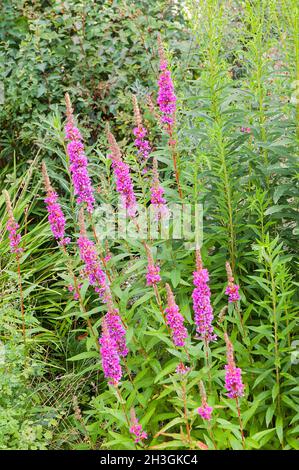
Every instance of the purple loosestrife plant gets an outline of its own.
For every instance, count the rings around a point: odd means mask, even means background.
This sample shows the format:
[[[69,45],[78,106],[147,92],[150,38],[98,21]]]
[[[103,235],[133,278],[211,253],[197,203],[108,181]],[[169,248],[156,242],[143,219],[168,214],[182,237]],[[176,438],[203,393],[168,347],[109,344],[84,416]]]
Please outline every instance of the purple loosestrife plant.
[[[155,157],[153,160],[153,174],[152,185],[150,189],[151,197],[151,203],[153,210],[155,219],[158,220],[164,218],[169,218],[169,211],[166,205],[166,201],[164,197],[163,198],[164,190],[159,182],[158,167],[157,160]]]
[[[195,315],[196,330],[200,338],[204,341],[206,345],[211,341],[215,341],[218,337],[214,334],[214,330],[212,324],[213,318],[213,309],[211,305],[211,299],[210,301],[211,293],[208,285],[209,279],[209,275],[208,270],[203,268],[202,261],[199,249],[196,249],[196,270],[193,274],[193,281],[195,288],[192,293],[193,303],[193,308]]]
[[[108,383],[114,386],[118,385],[122,377],[122,371],[120,363],[120,358],[119,354],[117,350],[117,345],[115,339],[110,335],[108,325],[107,327],[106,318],[102,319],[102,333],[101,337],[99,341],[100,345],[100,350],[102,361],[102,365],[105,378],[108,379]]]
[[[70,170],[74,187],[74,192],[77,198],[77,204],[86,204],[87,211],[91,213],[93,211],[95,202],[94,193],[88,171],[88,161],[84,151],[84,147],[81,134],[77,127],[75,126],[72,105],[68,94],[65,95],[66,105],[67,122],[65,128],[66,139],[70,142],[67,145],[67,152],[70,162]]]
[[[209,406],[207,402],[207,400],[206,393],[204,385],[202,381],[200,381],[199,385],[201,400],[201,407],[198,408],[198,414],[205,420],[209,421],[211,420],[211,416],[213,411],[213,407]]]
[[[147,160],[151,151],[151,147],[149,142],[146,138],[147,134],[148,134],[147,129],[143,126],[142,122],[142,118],[140,112],[137,99],[135,95],[133,95],[133,105],[135,122],[135,126],[133,130],[133,133],[136,138],[134,142],[138,155],[143,161]]]
[[[226,262],[226,269],[228,281],[228,284],[224,294],[228,295],[228,299],[229,303],[235,303],[240,300],[239,287],[240,289],[239,285],[235,284],[234,281],[234,277],[233,277],[231,268],[229,262]]]
[[[66,220],[60,205],[58,201],[58,194],[54,190],[51,185],[46,166],[45,162],[42,162],[42,173],[43,175],[45,188],[47,196],[44,201],[45,201],[48,213],[48,219],[51,229],[53,236],[57,240],[59,245],[65,245],[70,243],[70,238],[65,236],[65,228]]]
[[[112,166],[114,173],[116,184],[116,188],[121,197],[122,203],[129,217],[135,217],[137,209],[137,205],[132,183],[129,166],[122,160],[122,156],[118,145],[112,133],[108,130],[107,136],[111,153],[107,156],[112,160]]]
[[[175,298],[169,284],[166,284],[167,298],[167,307],[165,310],[166,320],[167,324],[170,328],[172,333],[172,337],[174,345],[180,347],[185,347],[185,341],[188,335],[186,327],[184,325],[184,318],[180,312],[178,306],[175,302]]]
[[[226,332],[224,338],[226,343],[227,353],[227,363],[225,366],[225,388],[228,390],[227,397],[235,399],[244,395],[244,387],[241,376],[242,372],[240,368],[236,367],[234,359],[234,351],[233,346]]]
[[[144,430],[143,432],[142,426],[139,422],[136,416],[135,411],[132,407],[130,414],[131,416],[131,420],[130,433],[134,435],[135,437],[135,443],[138,443],[146,439],[147,439],[147,434]]]

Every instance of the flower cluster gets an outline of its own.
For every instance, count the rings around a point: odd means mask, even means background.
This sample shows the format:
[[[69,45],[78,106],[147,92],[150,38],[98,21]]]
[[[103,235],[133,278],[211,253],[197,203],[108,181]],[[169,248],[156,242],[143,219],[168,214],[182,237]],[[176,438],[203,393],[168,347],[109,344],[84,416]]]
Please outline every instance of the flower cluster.
[[[65,224],[66,222],[65,217],[58,202],[58,196],[55,191],[47,192],[47,196],[44,200],[46,204],[48,213],[48,220],[54,237],[58,240],[60,245],[65,245],[71,242],[69,237],[64,237],[65,231]]]
[[[21,239],[21,235],[16,231],[19,229],[19,225],[16,221],[13,214],[10,198],[8,193],[5,189],[4,194],[6,201],[6,205],[9,218],[8,219],[6,226],[6,228],[9,234],[10,248],[11,253],[17,254],[22,253],[23,249],[20,245]]]
[[[7,222],[6,228],[9,233],[10,247],[10,251],[15,254],[20,253],[24,250],[19,246],[21,241],[21,235],[17,233],[18,228],[19,230],[19,225],[13,217],[10,217]]]
[[[231,342],[228,337],[227,333],[225,333],[225,339],[227,350],[227,363],[225,366],[225,387],[228,391],[227,396],[230,398],[235,398],[240,397],[244,395],[244,387],[241,376],[242,372],[240,368],[237,368],[234,359],[234,353],[233,346]]]
[[[160,282],[161,280],[160,271],[160,267],[156,265],[152,264],[148,264],[146,278],[147,284],[148,286],[152,286]]]
[[[155,219],[158,220],[164,218],[169,218],[169,211],[166,205],[165,197],[163,197],[164,191],[162,187],[159,182],[158,169],[157,160],[155,157],[153,160],[153,176],[152,185],[150,189],[151,197],[151,203],[154,213]]]
[[[134,136],[137,138],[133,141],[138,151],[138,155],[144,159],[145,160],[148,158],[151,151],[151,147],[149,141],[145,138],[147,135],[147,130],[145,127],[139,126],[141,127],[135,127],[133,130]]]
[[[116,188],[121,196],[122,201],[123,205],[126,210],[129,217],[135,217],[137,208],[136,198],[133,190],[133,186],[130,174],[130,170],[128,165],[122,160],[121,153],[117,143],[116,142],[114,137],[111,132],[108,132],[108,140],[110,147],[111,154],[108,156],[112,161],[112,165],[116,182]]]
[[[181,361],[176,368],[176,373],[180,375],[186,375],[190,370],[191,369],[187,366],[185,366]]]
[[[60,205],[58,201],[58,194],[54,190],[51,185],[46,166],[45,161],[42,164],[42,171],[44,182],[46,192],[47,196],[44,200],[46,204],[47,209],[48,213],[48,219],[51,229],[53,235],[60,245],[65,245],[70,243],[70,238],[65,236],[65,230],[66,220]]]
[[[166,125],[170,128],[172,127],[175,121],[176,103],[176,97],[174,91],[174,87],[171,76],[171,73],[169,69],[160,37],[158,38],[159,44],[160,68],[161,71],[158,82],[159,89],[158,92],[157,103],[161,112],[161,123]]]
[[[159,266],[154,264],[154,261],[149,247],[147,247],[147,252],[148,264],[146,277],[147,285],[149,286],[153,286],[160,282],[161,280],[160,272],[160,268]]]
[[[202,262],[199,250],[196,250],[196,264],[197,270],[193,274],[193,281],[195,288],[192,293],[193,303],[193,308],[195,315],[196,330],[200,338],[208,344],[210,341],[214,341],[218,338],[213,332],[213,328],[212,324],[213,318],[213,310],[210,299],[211,295],[210,289],[208,285],[209,279],[209,274],[207,269],[203,269]]]
[[[199,407],[197,411],[198,411],[199,415],[205,420],[210,421],[213,409],[213,407],[209,406],[207,402],[206,392],[202,381],[201,380],[199,386],[201,398],[201,407]]]
[[[108,312],[105,317],[106,324],[109,331],[110,336],[115,342],[118,354],[122,357],[125,357],[129,351],[126,345],[126,331],[123,325],[119,314],[117,309],[114,309],[110,307]]]
[[[102,324],[102,333],[101,337],[99,341],[100,345],[100,351],[102,360],[102,364],[104,375],[108,380],[108,383],[114,386],[117,386],[122,376],[122,371],[120,363],[120,357],[117,350],[117,345],[115,340],[110,334],[109,329],[106,323],[106,318],[104,317]]]
[[[166,319],[167,323],[170,328],[172,332],[172,338],[175,345],[176,346],[184,347],[185,343],[185,339],[187,338],[187,330],[184,325],[184,318],[180,312],[178,306],[175,302],[175,299],[170,287],[167,283],[166,285],[167,295],[167,308],[165,309]]]
[[[73,296],[74,300],[79,300],[80,294],[79,294],[81,287],[82,289],[82,284],[78,284],[76,288],[71,284],[67,286],[69,292],[73,292]]]
[[[94,207],[95,199],[93,194],[94,192],[88,172],[88,161],[84,151],[84,146],[82,141],[82,137],[79,130],[77,128],[74,123],[73,112],[68,94],[66,94],[67,122],[65,130],[66,139],[70,141],[67,146],[67,151],[70,161],[70,170],[74,187],[74,192],[77,197],[77,204],[86,203],[87,211],[91,213]]]
[[[138,152],[138,154],[143,160],[147,159],[151,151],[151,147],[149,142],[146,138],[147,134],[147,129],[143,126],[141,114],[139,108],[137,99],[134,94],[132,98],[133,100],[133,105],[135,124],[136,125],[133,130],[133,133],[136,138],[134,142]]]
[[[233,277],[231,268],[229,262],[226,262],[226,268],[228,280],[228,284],[224,294],[228,295],[228,299],[229,303],[234,303],[240,300],[239,287],[240,289],[239,285],[235,284],[234,281],[234,277]]]
[[[147,434],[144,430],[143,432],[142,426],[139,422],[136,416],[134,409],[131,409],[131,422],[130,433],[135,435],[135,443],[137,443],[145,439],[147,439]]]
[[[80,232],[80,236],[77,241],[79,249],[81,260],[85,263],[84,270],[84,274],[88,277],[90,285],[94,286],[95,291],[100,295],[104,302],[107,302],[110,295],[110,290],[107,282],[106,275],[102,269],[94,242],[90,240],[87,236],[84,221],[84,217],[83,212],[81,209],[79,216]]]

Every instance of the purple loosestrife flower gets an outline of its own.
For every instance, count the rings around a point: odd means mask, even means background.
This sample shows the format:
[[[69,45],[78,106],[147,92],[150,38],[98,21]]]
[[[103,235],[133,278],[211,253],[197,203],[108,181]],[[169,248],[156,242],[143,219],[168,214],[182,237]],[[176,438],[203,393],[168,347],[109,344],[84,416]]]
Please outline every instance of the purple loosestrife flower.
[[[107,136],[110,148],[111,153],[108,157],[112,159],[112,167],[113,167],[116,184],[116,188],[121,197],[123,206],[126,210],[129,217],[135,217],[137,209],[137,205],[132,183],[129,166],[123,161],[119,147],[112,133],[108,130]]]
[[[79,292],[82,287],[82,284],[79,284],[77,287],[77,291],[74,286],[70,284],[70,285],[67,286],[69,292],[73,292],[73,296],[74,300],[79,300]]]
[[[101,265],[96,249],[94,242],[90,240],[87,236],[85,225],[84,218],[83,210],[81,209],[79,213],[80,236],[77,241],[79,249],[81,260],[85,263],[84,270],[84,274],[88,277],[90,285],[94,286],[95,291],[100,295],[104,302],[108,301],[110,297],[110,290],[107,282],[106,275],[102,269]]]
[[[42,172],[44,180],[45,189],[48,196],[43,200],[46,204],[47,209],[48,213],[48,219],[51,229],[53,236],[57,240],[59,245],[65,245],[70,243],[70,238],[65,236],[65,227],[66,221],[60,205],[58,201],[58,194],[54,190],[51,185],[46,166],[45,162],[42,163]]]
[[[74,187],[74,192],[77,198],[77,203],[79,204],[86,203],[87,211],[91,213],[94,208],[95,199],[93,194],[94,192],[88,172],[88,161],[84,151],[84,147],[80,132],[74,123],[73,111],[70,100],[69,95],[65,94],[66,105],[67,123],[65,127],[65,131],[66,139],[70,141],[67,146],[67,151],[70,161],[70,170]]]
[[[11,203],[9,194],[5,189],[3,192],[5,197],[7,210],[8,214],[8,220],[6,226],[6,228],[9,234],[10,248],[11,253],[18,255],[23,251],[23,249],[20,245],[21,239],[21,235],[17,232],[19,228],[19,224],[16,221],[14,217]]]
[[[207,344],[211,341],[215,341],[217,337],[213,332],[213,328],[212,324],[213,318],[213,310],[210,299],[211,293],[208,285],[209,279],[209,274],[207,269],[203,269],[202,262],[199,250],[196,250],[196,270],[193,274],[193,281],[195,288],[192,293],[193,303],[193,308],[195,315],[196,330],[200,338]]]
[[[138,152],[139,157],[145,160],[149,157],[149,153],[151,152],[151,147],[149,142],[146,138],[148,132],[146,128],[142,124],[142,119],[139,108],[136,96],[133,94],[133,105],[135,122],[136,126],[133,130],[133,133],[136,138],[134,142]]]
[[[169,285],[166,283],[167,297],[167,308],[165,309],[166,321],[172,332],[172,337],[174,345],[179,347],[184,347],[185,343],[185,339],[187,338],[187,330],[184,325],[184,318],[180,312],[178,306],[175,302],[175,298]]]
[[[106,323],[105,317],[102,321],[102,335],[99,341],[100,345],[100,351],[102,359],[102,364],[104,375],[108,380],[108,383],[114,386],[117,386],[122,376],[122,371],[120,363],[120,359],[116,343],[113,337],[110,335],[108,327]]]
[[[235,399],[244,395],[244,390],[245,386],[242,382],[241,376],[242,372],[240,368],[237,368],[234,359],[234,353],[233,346],[226,332],[224,338],[226,343],[227,353],[227,365],[225,365],[225,387],[228,391],[227,396]]]
[[[114,339],[118,353],[122,357],[126,357],[129,351],[126,345],[126,331],[122,323],[119,313],[117,309],[113,308],[112,302],[108,302],[108,312],[105,316],[105,320],[109,333],[110,337]]]
[[[234,281],[234,277],[233,277],[231,268],[229,262],[226,262],[226,268],[228,280],[228,284],[224,294],[228,295],[228,299],[229,303],[234,303],[240,300],[239,287],[240,289],[239,285],[235,284]]]
[[[148,246],[146,247],[148,262],[147,272],[146,276],[147,286],[153,286],[155,285],[161,281],[161,277],[159,273],[160,272],[160,268],[159,266],[154,264],[153,256],[152,256],[150,248]]]
[[[200,391],[201,401],[201,407],[199,407],[197,411],[198,411],[199,415],[205,420],[209,421],[211,420],[211,416],[213,409],[213,407],[209,406],[207,402],[206,392],[202,381],[200,381],[199,387]]]
[[[174,91],[174,86],[172,81],[171,74],[170,70],[168,69],[168,65],[160,36],[158,36],[158,46],[160,61],[160,74],[158,82],[158,86],[159,88],[158,92],[157,103],[160,109],[161,115],[160,119],[162,124],[166,125],[166,129],[169,135],[173,134],[172,133],[172,129],[174,125],[175,121],[176,103],[176,97]]]
[[[153,174],[152,185],[150,189],[151,197],[151,203],[153,210],[155,219],[158,220],[164,218],[169,218],[169,211],[166,205],[166,201],[164,197],[163,198],[164,190],[159,182],[158,167],[157,160],[155,157],[153,160]]]
[[[143,432],[142,426],[139,422],[136,416],[135,411],[132,407],[131,412],[131,422],[130,433],[135,435],[135,443],[137,443],[145,439],[147,439],[147,434],[144,430]]]
[[[176,368],[176,373],[183,376],[184,375],[186,375],[190,370],[191,369],[187,366],[185,366],[181,361]]]

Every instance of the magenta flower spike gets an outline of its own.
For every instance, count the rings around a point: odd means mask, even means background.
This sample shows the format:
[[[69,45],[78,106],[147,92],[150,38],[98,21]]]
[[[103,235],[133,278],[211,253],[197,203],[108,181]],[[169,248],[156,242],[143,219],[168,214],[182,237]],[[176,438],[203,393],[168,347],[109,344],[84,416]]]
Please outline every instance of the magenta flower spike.
[[[211,420],[211,416],[213,411],[213,407],[209,406],[207,402],[206,392],[205,389],[204,385],[202,381],[200,381],[199,387],[200,391],[201,401],[201,407],[198,408],[198,414],[205,420],[209,421]]]
[[[90,285],[94,286],[94,290],[97,292],[104,302],[108,302],[111,295],[109,286],[107,280],[106,275],[102,269],[101,265],[94,242],[88,238],[85,226],[83,209],[81,209],[79,213],[79,217],[80,235],[77,241],[78,246],[81,260],[84,262],[84,274],[89,280]]]
[[[48,174],[45,162],[42,162],[42,171],[46,193],[47,195],[44,201],[46,205],[48,213],[48,219],[51,229],[52,233],[54,237],[58,242],[58,244],[62,246],[70,243],[70,238],[65,236],[65,230],[66,220],[60,205],[58,201],[58,195],[56,191],[52,188],[50,180]]]
[[[83,140],[80,132],[75,125],[72,106],[68,93],[65,96],[66,106],[67,122],[65,128],[65,134],[66,138],[69,142],[67,145],[67,152],[70,162],[70,170],[74,187],[74,191],[78,204],[86,204],[86,208],[89,213],[93,212],[95,202],[94,191],[88,172],[88,161],[85,154]]]
[[[153,286],[160,282],[161,280],[160,271],[160,267],[154,263],[153,257],[150,249],[147,245],[146,249],[147,253],[148,263],[146,278],[146,282],[147,286]]]
[[[233,346],[226,332],[224,338],[226,343],[227,353],[227,365],[225,365],[225,387],[228,391],[227,396],[235,399],[244,395],[244,389],[245,387],[242,381],[241,375],[242,373],[241,369],[236,366],[234,358],[234,351]]]
[[[109,298],[108,305],[108,311],[105,317],[105,321],[108,329],[110,337],[114,339],[119,356],[123,357],[127,356],[129,351],[126,345],[126,331],[122,323],[121,317],[120,317],[118,309],[114,308],[111,297]]]
[[[234,303],[240,300],[239,287],[240,289],[239,285],[234,283],[234,279],[231,268],[229,262],[226,262],[226,273],[227,271],[228,284],[224,294],[228,295],[228,299],[229,303]]]
[[[132,98],[133,100],[133,105],[135,122],[135,126],[133,130],[133,133],[136,138],[134,142],[138,155],[143,161],[147,160],[151,151],[151,147],[149,142],[146,138],[148,133],[147,129],[143,126],[141,114],[139,108],[137,99],[134,94]]]
[[[144,430],[143,432],[142,426],[139,422],[136,416],[135,411],[132,407],[130,414],[131,416],[131,422],[130,433],[134,435],[135,437],[135,443],[141,442],[142,440],[147,439],[147,434]]]
[[[155,157],[153,160],[153,171],[152,169],[153,174],[152,185],[150,189],[151,197],[151,204],[153,208],[154,214],[155,219],[158,220],[164,218],[169,218],[169,211],[167,207],[165,198],[163,197],[164,191],[162,187],[159,182],[158,167],[157,159]]]
[[[212,324],[213,318],[213,309],[211,303],[211,293],[208,285],[209,279],[209,275],[208,270],[203,268],[202,261],[199,249],[196,249],[196,270],[193,274],[193,281],[195,288],[192,293],[193,303],[193,308],[195,315],[196,330],[200,338],[207,344],[211,341],[215,341],[218,337],[214,334],[214,330]]]
[[[178,306],[175,302],[175,298],[169,284],[166,284],[167,298],[167,308],[165,309],[166,321],[172,332],[172,337],[174,345],[180,347],[185,347],[185,340],[188,335],[186,327],[184,325],[184,318],[180,312]]]
[[[112,133],[108,130],[107,135],[111,153],[107,156],[112,160],[112,166],[114,173],[116,184],[116,188],[121,197],[122,203],[129,217],[135,217],[137,209],[137,205],[132,183],[129,166],[122,160],[122,156],[118,145]]]
[[[122,377],[122,371],[120,363],[120,357],[117,348],[116,342],[109,332],[109,329],[106,322],[106,317],[104,317],[102,321],[102,334],[99,340],[101,357],[102,359],[102,366],[105,378],[108,379],[108,383],[116,387],[119,383]]]
[[[157,103],[159,107],[161,114],[161,123],[165,126],[167,131],[169,135],[172,135],[172,130],[175,122],[176,104],[177,99],[174,91],[174,87],[171,75],[166,58],[160,35],[158,37],[158,49],[160,61],[160,73],[158,83],[159,90],[158,91]]]
[[[5,189],[3,192],[5,197],[7,210],[8,214],[8,220],[6,226],[8,233],[10,248],[11,253],[18,255],[23,251],[23,249],[20,245],[21,241],[21,235],[18,233],[19,225],[16,221],[14,217],[11,203],[9,194]]]

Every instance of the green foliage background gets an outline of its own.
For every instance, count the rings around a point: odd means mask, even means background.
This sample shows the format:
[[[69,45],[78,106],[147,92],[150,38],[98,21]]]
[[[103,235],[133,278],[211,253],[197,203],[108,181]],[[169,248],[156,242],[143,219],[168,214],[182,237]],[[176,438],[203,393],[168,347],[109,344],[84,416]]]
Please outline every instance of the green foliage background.
[[[247,395],[240,401],[247,449],[298,449],[298,371],[296,346],[298,339],[298,165],[299,112],[298,99],[299,48],[298,3],[294,0],[219,0],[175,2],[159,1],[42,1],[28,2],[3,0],[0,40],[1,62],[0,80],[4,86],[4,102],[0,106],[1,138],[1,189],[8,189],[14,204],[14,213],[21,226],[25,250],[21,260],[28,341],[25,365],[15,259],[9,252],[4,201],[0,195],[1,220],[0,271],[1,304],[0,333],[6,356],[0,365],[0,448],[52,449],[135,448],[123,413],[133,406],[149,437],[147,446],[164,449],[187,448],[182,381],[174,371],[180,360],[187,362],[186,354],[174,349],[150,288],[145,287],[146,256],[139,240],[112,240],[109,247],[113,255],[108,268],[115,274],[112,289],[128,327],[127,339],[130,352],[127,362],[133,381],[123,380],[121,390],[124,404],[103,377],[100,361],[92,337],[85,337],[86,323],[66,287],[69,283],[66,262],[53,241],[46,218],[39,162],[45,158],[53,185],[60,195],[71,237],[75,268],[79,273],[80,265],[75,246],[77,212],[70,184],[63,131],[65,91],[70,92],[80,128],[83,132],[98,204],[116,201],[104,131],[107,121],[117,136],[126,159],[133,170],[134,186],[140,203],[148,204],[150,182],[141,175],[133,146],[131,93],[137,94],[160,167],[160,175],[169,203],[178,201],[171,158],[166,137],[146,105],[146,94],[157,95],[157,32],[161,32],[171,66],[178,102],[177,132],[179,167],[186,202],[204,204],[203,262],[209,271],[218,342],[212,345],[212,388],[208,389],[208,369],[201,343],[194,339],[195,332],[191,300],[194,253],[186,250],[183,240],[155,243],[155,256],[159,261],[164,281],[171,283],[193,341],[188,347],[192,369],[186,380],[188,418],[192,426],[193,449],[202,441],[211,449],[242,449],[236,404],[227,398],[223,389],[225,356],[222,325],[216,318],[227,302],[225,294],[225,261],[229,258],[241,288],[241,311],[245,333],[234,308],[230,305],[224,325],[233,340],[238,366],[242,368]],[[211,431],[195,412],[200,403],[198,384],[201,379],[206,383],[209,403],[215,407]],[[84,301],[94,327],[99,329],[103,307],[87,285],[83,284]],[[81,412],[75,410],[76,396]]]

